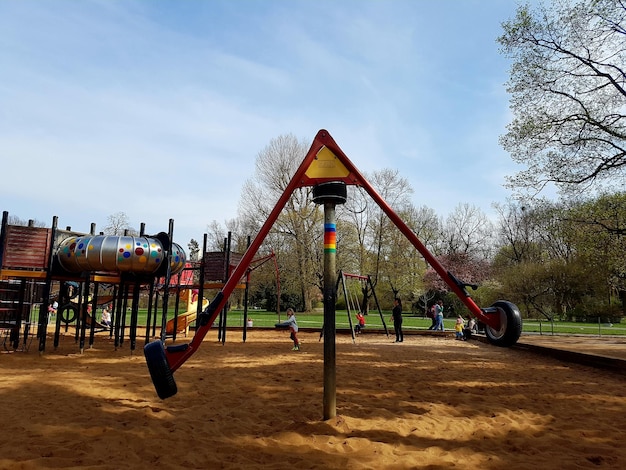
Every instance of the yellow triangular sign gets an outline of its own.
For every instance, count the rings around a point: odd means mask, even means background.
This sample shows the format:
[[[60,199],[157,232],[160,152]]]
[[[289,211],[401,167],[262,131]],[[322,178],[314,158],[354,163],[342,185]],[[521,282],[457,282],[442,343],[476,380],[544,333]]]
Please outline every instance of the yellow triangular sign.
[[[350,173],[349,171],[335,154],[325,146],[322,146],[311,163],[305,174],[309,178],[313,179],[328,178],[332,179],[336,178],[339,179],[347,177]]]

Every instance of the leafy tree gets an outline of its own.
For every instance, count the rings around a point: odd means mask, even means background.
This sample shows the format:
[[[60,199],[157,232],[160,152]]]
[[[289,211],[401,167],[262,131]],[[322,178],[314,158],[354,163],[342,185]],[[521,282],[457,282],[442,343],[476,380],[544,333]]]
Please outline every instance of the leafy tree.
[[[500,232],[508,235],[500,239],[499,251],[494,261],[494,267],[501,285],[502,296],[518,303],[527,312],[537,311],[548,318],[556,317],[567,318],[576,310],[595,311],[596,315],[610,306],[612,292],[617,293],[622,301],[625,296],[623,275],[626,265],[622,258],[626,242],[618,233],[626,221],[626,198],[622,195],[612,195],[581,202],[576,201],[543,203],[521,209],[512,205],[507,211],[501,210]]]
[[[544,202],[535,207],[533,216],[534,220],[534,236],[541,247],[541,261],[554,260],[572,261],[577,255],[573,235],[570,224],[567,223],[567,215],[571,209],[573,202]]]
[[[200,248],[198,243],[195,239],[191,239],[188,244],[189,252],[189,257],[190,261],[199,261]]]
[[[528,167],[510,179],[510,185],[523,190],[540,191],[551,182],[563,190],[574,190],[612,180],[624,180],[626,167],[626,3],[622,0],[608,0],[580,1],[554,0],[550,6],[539,5],[535,10],[528,5],[519,7],[515,18],[503,24],[504,33],[499,39],[504,54],[513,59],[508,90],[511,94],[511,108],[515,116],[501,142],[514,160]]]
[[[477,285],[488,279],[491,273],[489,258],[491,251],[491,240],[493,232],[492,224],[480,209],[468,204],[459,204],[451,214],[440,223],[440,234],[435,243],[434,253],[442,265],[458,279],[465,283]],[[425,273],[423,278],[426,289],[436,291],[443,294],[450,292],[449,285],[430,267]],[[465,308],[451,296],[446,302],[448,310],[452,305],[458,314]]]
[[[530,315],[534,312],[538,312],[543,316],[549,319],[552,319],[551,306],[553,303],[550,294],[551,289],[546,279],[547,276],[544,263],[529,261],[511,266],[499,274],[500,290],[502,297],[514,302],[526,316]]]
[[[429,301],[435,296],[437,292],[429,291],[424,282],[424,275],[428,269],[428,265],[416,248],[412,246],[404,236],[398,233],[398,248],[407,250],[404,256],[405,267],[404,280],[407,285],[405,295],[406,299],[412,301],[412,311],[422,310],[426,313]],[[424,245],[431,251],[440,234],[439,220],[433,209],[423,206],[417,208],[409,204],[405,209],[399,212],[398,214]]]
[[[588,201],[577,204],[567,215],[567,220],[571,227],[570,231],[575,235],[576,251],[594,271],[594,278],[603,279],[607,295],[617,294],[622,303],[622,309],[626,311],[626,262],[624,255],[626,248],[626,193],[616,193],[603,195]]]

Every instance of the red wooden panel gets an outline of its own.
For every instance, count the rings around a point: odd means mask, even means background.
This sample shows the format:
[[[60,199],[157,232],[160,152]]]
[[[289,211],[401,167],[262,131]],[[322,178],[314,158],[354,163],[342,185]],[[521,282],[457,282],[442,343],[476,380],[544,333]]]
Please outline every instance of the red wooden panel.
[[[48,266],[52,230],[47,228],[7,225],[7,236],[4,248],[3,264],[2,268],[29,268],[46,270]]]
[[[236,253],[231,253],[230,260],[229,272],[229,276],[232,274],[236,267],[239,263],[243,256],[242,254]]]
[[[207,252],[205,255],[205,282],[216,281],[224,282],[225,258],[226,254],[223,252]],[[230,258],[229,275],[233,272],[243,255],[238,253],[231,253]]]
[[[223,252],[209,252],[205,254],[205,281],[224,281],[225,260]]]

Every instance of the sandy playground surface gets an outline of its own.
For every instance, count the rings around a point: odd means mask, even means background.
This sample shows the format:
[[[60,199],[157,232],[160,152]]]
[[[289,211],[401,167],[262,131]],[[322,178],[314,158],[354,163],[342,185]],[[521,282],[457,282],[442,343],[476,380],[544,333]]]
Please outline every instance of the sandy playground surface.
[[[353,345],[350,336],[337,336],[337,417],[323,422],[323,344],[316,333],[302,333],[303,351],[292,353],[288,332],[251,330],[243,344],[240,331],[229,331],[225,346],[217,342],[217,333],[211,330],[200,350],[175,373],[179,394],[164,401],[157,398],[140,348],[131,356],[128,341],[117,352],[107,337],[99,336],[94,347],[80,354],[72,336],[65,336],[55,352],[50,341],[46,353],[40,357],[34,344],[30,351],[0,354],[0,469],[320,469],[545,469],[626,468],[626,375],[563,362],[526,351],[497,348],[479,341],[461,342],[449,337],[407,336],[401,345],[382,335],[361,335]]]

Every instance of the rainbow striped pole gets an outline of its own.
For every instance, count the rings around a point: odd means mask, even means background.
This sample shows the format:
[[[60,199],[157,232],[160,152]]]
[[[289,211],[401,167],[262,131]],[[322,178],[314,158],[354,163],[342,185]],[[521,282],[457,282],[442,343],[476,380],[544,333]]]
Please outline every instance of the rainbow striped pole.
[[[324,313],[323,335],[324,339],[324,384],[323,407],[323,419],[327,420],[336,417],[336,317],[335,319],[337,277],[336,268],[336,204],[343,204],[346,200],[347,191],[344,183],[338,182],[321,183],[313,188],[313,201],[318,204],[323,204],[324,208]]]
[[[324,254],[336,254],[336,224],[332,222],[325,221],[324,228]]]
[[[324,388],[323,407],[324,421],[336,417],[336,317],[335,313],[336,299],[336,219],[335,204],[327,202],[324,205],[324,323],[323,327],[324,341]]]

